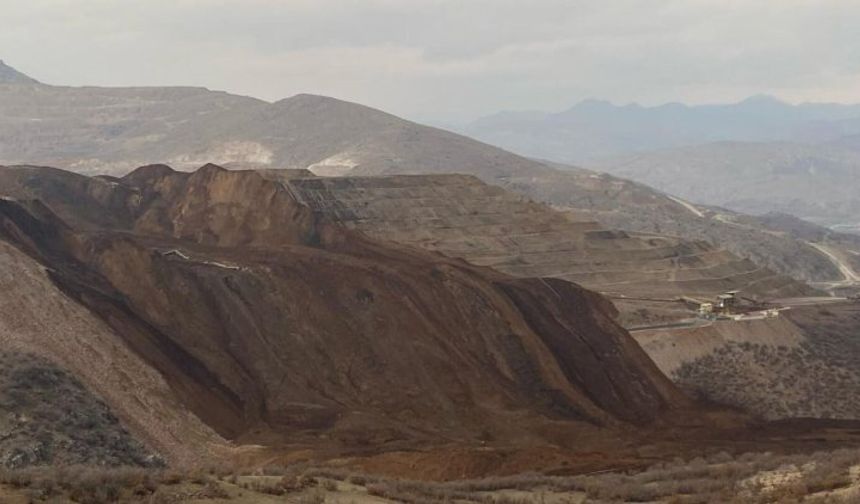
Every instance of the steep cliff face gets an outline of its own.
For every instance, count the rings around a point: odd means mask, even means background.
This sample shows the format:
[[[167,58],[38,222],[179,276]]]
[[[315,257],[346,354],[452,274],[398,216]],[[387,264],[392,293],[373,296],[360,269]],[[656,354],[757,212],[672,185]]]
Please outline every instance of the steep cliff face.
[[[314,439],[320,434],[351,445],[423,441],[557,439],[598,426],[615,430],[628,423],[647,424],[689,404],[614,320],[614,308],[600,296],[561,280],[519,279],[424,251],[371,239],[314,215],[285,186],[254,172],[231,172],[209,165],[193,173],[177,173],[164,166],[143,167],[122,179],[93,179],[49,169],[0,169],[7,198],[0,205],[0,237],[42,263],[65,294],[101,317],[121,343],[165,378],[180,401],[220,435],[238,442]]]
[[[139,194],[140,202],[135,215],[134,230],[143,234],[166,235],[204,245],[223,247],[258,246],[274,246],[308,243],[314,239],[315,229],[312,213],[274,183],[254,174],[227,171],[210,163],[191,174],[166,171],[164,166],[147,167],[131,174],[123,180]]]

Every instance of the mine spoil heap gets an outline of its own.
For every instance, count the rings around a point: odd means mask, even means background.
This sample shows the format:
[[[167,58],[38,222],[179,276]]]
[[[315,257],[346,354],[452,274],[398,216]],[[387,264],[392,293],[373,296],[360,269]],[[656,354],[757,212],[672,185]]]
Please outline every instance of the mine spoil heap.
[[[714,295],[735,286],[743,286],[747,295],[777,295],[787,292],[803,292],[803,286],[703,241],[689,241],[674,237],[610,230],[593,221],[576,219],[576,213],[563,213],[467,175],[414,175],[410,176],[289,178],[284,183],[293,186],[307,204],[321,214],[377,237],[419,246],[522,277],[551,276],[577,282],[599,291],[622,293],[628,296]]]

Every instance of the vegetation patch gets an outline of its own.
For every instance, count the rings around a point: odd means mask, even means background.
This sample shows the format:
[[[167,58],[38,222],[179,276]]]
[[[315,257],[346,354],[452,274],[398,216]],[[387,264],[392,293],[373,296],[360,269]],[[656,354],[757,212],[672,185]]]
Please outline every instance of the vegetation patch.
[[[0,467],[15,468],[52,464],[84,464],[100,466],[163,466],[161,458],[151,453],[131,436],[106,405],[89,391],[73,376],[46,360],[30,354],[0,351]]]

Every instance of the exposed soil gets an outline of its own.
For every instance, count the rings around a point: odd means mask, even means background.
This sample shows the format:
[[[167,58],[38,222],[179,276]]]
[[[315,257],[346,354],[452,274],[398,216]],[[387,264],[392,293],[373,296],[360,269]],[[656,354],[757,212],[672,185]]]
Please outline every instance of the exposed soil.
[[[650,233],[630,233],[606,228],[581,212],[566,213],[529,200],[512,192],[486,184],[471,175],[424,175],[373,177],[305,178],[293,175],[280,180],[318,214],[379,238],[425,248],[522,277],[555,277],[569,280],[624,301],[625,320],[636,321],[632,312],[642,309],[652,312],[655,300],[676,300],[681,296],[710,298],[728,290],[743,290],[745,296],[784,297],[811,294],[813,289],[745,260],[709,243]],[[618,205],[629,205],[625,195],[618,195],[618,201],[608,199],[601,203],[614,211]],[[581,176],[583,188],[604,180]],[[647,212],[652,198],[645,197],[642,211]],[[668,315],[670,310],[655,310]]]
[[[360,454],[449,445],[600,447],[622,445],[634,426],[671,423],[681,418],[707,422],[614,321],[615,308],[600,296],[561,280],[519,279],[412,248],[376,241],[320,219],[281,185],[253,172],[230,172],[211,165],[189,175],[161,166],[145,167],[120,180],[90,179],[55,169],[4,169],[8,199],[0,201],[2,237],[48,268],[51,280],[65,295],[98,315],[116,335],[112,344],[126,347],[161,375],[178,401],[207,425],[235,444]],[[134,424],[150,440],[161,426]],[[114,389],[104,397],[121,405],[123,392]]]
[[[784,425],[750,424],[745,414],[695,403],[679,391],[616,322],[617,313],[608,299],[560,279],[517,278],[419,249],[373,239],[329,221],[306,206],[284,185],[254,172],[229,172],[211,165],[189,175],[152,165],[121,179],[88,178],[56,170],[28,168],[0,170],[7,198],[0,201],[0,258],[11,289],[1,298],[8,341],[62,364],[105,401],[132,433],[174,463],[221,459],[252,467],[303,460],[327,461],[351,468],[422,479],[451,479],[536,470],[559,474],[639,467],[682,454],[696,455],[709,450],[810,450],[856,443],[854,426],[825,429],[818,423]],[[51,305],[54,316],[42,319],[34,309]],[[49,328],[48,338],[37,327]]]

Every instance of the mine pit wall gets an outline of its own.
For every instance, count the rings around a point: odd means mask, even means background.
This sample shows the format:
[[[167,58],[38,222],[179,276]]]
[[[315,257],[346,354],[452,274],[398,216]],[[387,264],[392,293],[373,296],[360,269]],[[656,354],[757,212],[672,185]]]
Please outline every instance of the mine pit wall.
[[[757,297],[787,297],[813,294],[809,287],[744,260],[702,241],[686,241],[669,237],[602,229],[597,223],[574,220],[571,213],[559,212],[498,187],[487,185],[474,177],[461,175],[310,178],[284,178],[279,181],[317,214],[373,237],[415,246],[456,257],[518,277],[553,277],[575,282],[600,292],[645,297],[714,296],[728,290],[742,289],[746,295]]]
[[[820,335],[796,323],[791,316],[783,315],[777,318],[746,321],[718,321],[703,327],[635,331],[633,336],[660,369],[682,389],[695,397],[741,409],[768,420],[793,418],[860,419],[860,366],[856,363],[860,344],[851,343],[849,339],[837,341],[832,334]],[[860,325],[855,324],[853,335]]]

